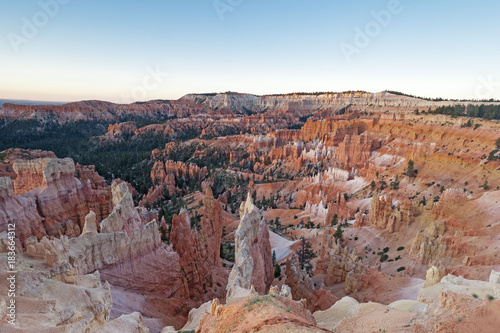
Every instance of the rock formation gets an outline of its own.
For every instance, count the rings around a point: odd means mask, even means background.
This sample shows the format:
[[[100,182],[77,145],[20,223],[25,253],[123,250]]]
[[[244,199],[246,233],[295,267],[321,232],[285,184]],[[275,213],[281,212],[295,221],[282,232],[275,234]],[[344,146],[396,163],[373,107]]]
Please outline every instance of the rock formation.
[[[126,232],[130,225],[127,212],[137,214],[134,209],[133,202],[127,200],[130,194],[125,183],[113,184],[115,203],[114,209],[110,216],[114,216],[112,231],[109,227],[102,228],[100,233],[92,231],[71,239],[66,236],[51,240],[45,237],[39,242],[32,238],[27,240],[27,254],[35,258],[43,258],[50,267],[57,268],[69,263],[78,275],[83,275],[99,270],[102,278],[107,280],[114,285],[121,286],[129,289],[159,293],[169,297],[180,291],[180,271],[179,256],[171,247],[167,247],[161,242],[157,224],[154,220],[146,225],[138,224],[136,229]]]
[[[14,193],[12,182],[10,177],[0,177],[0,198],[6,199],[12,197]]]
[[[497,280],[498,272],[492,270],[490,274],[490,281],[471,280],[463,278],[462,276],[456,276],[449,274],[440,279],[441,280],[434,284],[430,283],[425,285],[420,291],[418,298],[419,301],[426,303],[437,305],[438,302],[441,296],[441,292],[445,290],[454,293],[467,295],[480,299],[486,299],[490,295],[495,298],[500,297],[500,285]]]
[[[206,194],[204,200],[203,216],[200,222],[200,230],[193,229],[187,210],[182,210],[180,214],[174,216],[172,221],[171,242],[175,251],[181,255],[180,259],[180,263],[184,288],[189,292],[190,298],[196,301],[204,299],[210,296],[216,297],[223,297],[222,291],[212,290],[217,282],[213,275],[220,271],[222,264],[220,256],[220,248],[222,232],[222,226],[221,215],[222,209],[219,201],[214,199],[210,188],[207,188]]]
[[[79,276],[69,264],[51,269],[44,268],[37,260],[27,257],[23,259],[24,264],[19,262],[16,284],[16,326],[9,325],[4,319],[0,324],[0,331],[11,332],[20,330],[28,332],[36,332],[42,329],[51,332],[61,331],[68,332],[114,332],[118,331],[131,332],[149,332],[141,314],[136,312],[112,319],[110,315],[113,302],[111,297],[110,286],[108,282],[101,283],[101,278],[99,272]],[[6,278],[1,279],[0,285],[1,289],[8,288]],[[7,253],[0,253],[2,260],[6,259]],[[0,308],[1,318],[5,315]],[[1,275],[6,277],[5,273]]]
[[[355,135],[357,136],[346,135],[343,141],[338,145],[338,149],[336,151],[335,159],[344,165],[348,167],[352,167],[362,165],[367,162],[370,156],[374,146],[372,139],[368,137],[368,135],[364,134],[362,135]]]
[[[164,162],[156,161],[152,169],[151,174],[151,178],[154,184],[164,184],[169,185],[166,187],[175,187],[175,179],[179,177],[189,179],[187,178],[192,178],[200,182],[208,173],[207,168],[200,168],[194,164],[186,164],[181,162],[169,161]]]
[[[411,249],[411,254],[413,254],[421,264],[427,264],[432,261],[438,261],[440,260],[449,261],[451,253],[446,239],[441,235],[427,235],[419,233],[416,236]]]
[[[94,212],[92,210],[85,218],[85,223],[84,227],[82,231],[82,234],[89,232],[97,231],[96,216]]]
[[[318,219],[322,225],[328,224],[327,223],[326,219],[327,217],[329,212],[327,207],[326,209],[322,201],[318,204],[311,204],[311,202],[307,201],[304,211],[306,215],[307,213],[313,221],[314,220]]]
[[[172,142],[152,151],[141,166],[151,166],[152,187],[147,190],[142,176],[136,180],[142,196],[139,207],[133,207],[137,192],[128,184],[117,180],[110,185],[89,166],[75,165],[71,159],[58,159],[49,152],[16,149],[0,152],[0,252],[13,248],[6,232],[8,224],[16,224],[16,245],[19,257],[20,308],[25,330],[37,327],[65,331],[142,331],[145,323],[154,331],[180,329],[189,318],[186,328],[210,332],[239,331],[264,331],[309,330],[423,332],[497,329],[496,320],[499,274],[490,270],[499,266],[500,152],[496,146],[500,125],[494,121],[432,114],[433,108],[458,102],[428,100],[388,93],[351,92],[338,94],[261,96],[233,93],[188,95],[176,101],[154,101],[120,105],[95,100],[56,106],[19,106],[8,104],[0,110],[0,118],[40,120],[28,130],[44,131],[46,122],[105,121],[109,132],[91,140],[104,146],[157,136]],[[298,247],[293,241],[307,236],[310,251],[320,252],[319,258],[309,261],[316,275],[311,278],[291,259],[287,264],[286,286],[269,288],[273,280],[272,254],[267,226],[261,212],[276,232],[275,260],[281,265]],[[344,242],[335,244],[331,224],[334,214],[343,225]],[[249,197],[241,206],[239,217],[235,209],[246,191],[255,192],[256,206]],[[0,298],[0,317],[6,312],[7,298]],[[155,122],[144,126],[129,119],[145,119]],[[332,293],[352,295],[337,302]],[[409,159],[414,162],[414,172],[408,176]],[[157,220],[161,216],[160,229],[170,231],[160,236]],[[236,248],[234,265],[232,261],[232,240]],[[309,311],[319,310],[316,317],[317,324]],[[475,102],[465,102],[468,111]],[[209,186],[217,190],[216,200]],[[75,297],[61,298],[63,292]],[[310,218],[314,224],[303,227]]]
[[[101,222],[100,227],[102,233],[111,233],[119,231],[126,231],[129,237],[133,237],[133,233],[136,229],[140,229],[142,226],[142,221],[138,213],[135,209],[131,193],[126,183],[119,183],[115,181],[111,186],[112,192],[112,200],[114,209],[108,217]]]
[[[62,159],[44,158],[43,159],[27,160],[18,160],[13,165],[13,169],[17,176],[14,182],[14,194],[19,195],[25,193],[33,189],[44,186],[46,187],[53,182],[62,178],[70,177],[74,176],[75,170],[75,166],[73,160],[69,158]]]
[[[240,209],[240,223],[238,228],[235,233],[235,263],[230,273],[227,288],[227,298],[229,299],[236,294],[237,289],[250,289],[252,285],[258,293],[266,293],[271,285],[273,278],[273,269],[271,257],[271,246],[269,240],[269,233],[266,221],[261,219],[260,213],[257,207],[253,203],[249,192],[246,202],[242,203]]]
[[[0,230],[6,230],[7,223],[14,223],[19,226],[16,235],[23,245],[27,238],[34,236],[40,239],[45,235],[52,236],[58,236],[65,235],[69,237],[75,237],[79,235],[85,224],[85,218],[91,210],[96,213],[96,220],[98,224],[112,211],[111,194],[109,187],[104,188],[102,183],[94,184],[90,178],[83,183],[75,177],[75,165],[71,159],[42,158],[33,160],[16,160],[13,164],[13,168],[16,173],[16,179],[11,182],[14,196],[5,195],[0,202],[1,209],[0,214]],[[10,188],[9,181],[3,180],[3,187]],[[97,178],[101,183],[103,178]]]
[[[302,302],[292,300],[284,296],[273,294],[267,295],[253,295],[247,298],[240,299],[236,299],[230,304],[222,305],[218,302],[214,300],[209,309],[210,313],[204,313],[201,318],[197,332],[210,333],[214,333],[230,331],[237,332],[279,332],[289,330],[299,332],[324,332],[324,330],[316,326],[316,322],[310,311],[305,308]]]
[[[325,274],[324,284],[328,286],[345,281],[347,276],[351,271],[354,274],[363,274],[367,269],[360,259],[355,250],[349,250],[348,248],[336,243],[332,235],[332,234],[325,232],[322,237],[321,244],[320,256],[316,266],[315,274]]]
[[[313,282],[306,271],[300,269],[299,262],[295,256],[288,260],[287,259],[286,268],[286,285],[290,288],[293,299],[297,301],[304,299],[306,300],[306,307],[312,312],[320,310],[325,310],[332,306],[338,299],[330,291],[322,289],[316,290]]]
[[[442,105],[456,104],[453,102],[435,102],[383,92],[377,93],[355,92],[346,92],[342,93],[329,93],[318,95],[301,95],[291,94],[276,96],[258,96],[246,94],[230,93],[219,94],[212,96],[193,94],[189,94],[175,101],[151,101],[143,103],[121,104],[99,101],[87,101],[70,103],[59,105],[22,105],[5,103],[0,110],[0,119],[28,119],[47,120],[54,117],[61,122],[96,119],[103,120],[118,120],[130,116],[140,116],[156,117],[160,114],[174,115],[181,117],[198,114],[209,111],[213,115],[226,111],[229,114],[240,113],[247,109],[258,113],[269,109],[273,112],[298,114],[307,113],[322,109],[337,110],[350,106],[355,107],[360,107],[378,112],[382,110],[394,110],[412,112],[417,108],[427,109]]]
[[[446,270],[443,265],[438,265],[438,267],[437,267],[433,265],[427,270],[426,277],[426,281],[423,288],[426,288],[435,285],[441,281],[441,279],[445,276],[445,272]]]
[[[408,226],[413,222],[415,217],[418,213],[418,211],[409,201],[405,201],[401,206],[399,203],[394,203],[391,197],[386,197],[375,195],[373,198],[371,203],[370,220],[371,225],[378,229],[384,229],[390,232],[396,232],[401,231],[401,229]]]

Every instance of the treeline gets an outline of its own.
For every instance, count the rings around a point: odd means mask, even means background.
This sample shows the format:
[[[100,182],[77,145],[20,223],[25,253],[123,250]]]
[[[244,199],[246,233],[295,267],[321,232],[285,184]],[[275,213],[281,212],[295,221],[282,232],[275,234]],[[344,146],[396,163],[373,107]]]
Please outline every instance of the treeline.
[[[209,171],[219,168],[227,167],[229,165],[230,155],[228,151],[221,149],[210,147],[204,143],[197,143],[195,142],[190,144],[173,147],[166,153],[166,159],[178,162],[189,163],[195,164],[201,168],[207,167]],[[203,152],[203,154],[195,154],[198,152]]]
[[[481,118],[490,120],[495,119],[500,119],[500,105],[492,105],[483,104],[481,105],[472,105],[464,106],[466,105],[445,106],[439,107],[430,113],[439,114],[445,114],[454,117],[462,116],[473,117]]]
[[[350,91],[336,92],[331,91],[315,92],[295,92],[291,93],[271,94],[265,95],[262,97],[266,97],[287,96],[292,96],[296,95],[301,96],[305,96],[309,95],[316,96],[330,94],[343,94],[364,93],[368,93],[367,91],[361,90],[348,90]]]

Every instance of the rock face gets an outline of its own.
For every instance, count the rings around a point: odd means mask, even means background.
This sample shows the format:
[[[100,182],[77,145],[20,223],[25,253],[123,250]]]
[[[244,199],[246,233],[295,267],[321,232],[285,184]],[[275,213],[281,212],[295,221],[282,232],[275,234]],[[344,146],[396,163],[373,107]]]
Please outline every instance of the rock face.
[[[13,188],[12,182],[10,177],[0,177],[0,198],[8,198],[12,197],[14,193]]]
[[[422,264],[427,264],[433,261],[437,261],[441,260],[445,261],[449,261],[452,254],[447,242],[447,239],[441,235],[428,235],[419,233],[416,236],[411,249],[411,254],[415,256],[418,262]]]
[[[34,236],[40,239],[45,235],[58,237],[64,235],[71,237],[75,237],[79,235],[85,224],[85,218],[90,211],[95,212],[98,224],[112,212],[111,190],[100,177],[96,177],[89,171],[83,173],[89,176],[83,183],[75,177],[75,165],[71,159],[42,158],[33,160],[16,160],[13,164],[13,168],[16,173],[16,179],[11,183],[14,196],[10,196],[9,181],[3,180],[4,196],[0,197],[0,231],[6,230],[8,223],[14,223],[19,226],[16,235],[23,246],[27,238]],[[99,183],[92,183],[93,179]]]
[[[222,208],[220,202],[214,198],[211,188],[208,186],[203,202],[204,206],[203,211],[203,216],[200,222],[201,230],[193,230],[191,224],[188,214],[186,210],[182,210],[179,215],[174,215],[172,222],[171,241],[173,248],[177,253],[181,254],[180,261],[184,289],[188,291],[190,298],[196,301],[204,299],[212,295],[212,289],[216,282],[213,275],[218,269],[222,267],[222,262],[220,256],[220,247],[222,235]],[[223,296],[216,293],[219,297]]]
[[[241,218],[239,226],[235,234],[235,263],[230,273],[227,288],[227,298],[231,298],[235,292],[237,288],[250,289],[252,285],[258,293],[266,293],[272,283],[273,277],[273,272],[271,246],[269,239],[269,231],[265,220],[261,220],[261,216],[259,210],[253,203],[249,192],[246,202],[242,203],[240,209],[240,214]]]
[[[31,332],[38,332],[42,330],[48,332],[114,332],[118,331],[129,332],[149,332],[141,314],[137,312],[111,320],[110,315],[113,302],[111,297],[110,286],[109,282],[101,283],[99,272],[85,275],[77,275],[69,264],[59,269],[48,269],[41,264],[39,260],[25,257],[23,261],[26,267],[19,267],[16,282],[16,328],[4,321],[0,322],[0,332],[14,332],[18,331]],[[5,291],[7,287],[6,279],[2,278],[0,288]],[[8,254],[0,253],[1,261],[6,260]],[[0,299],[0,316],[3,316],[1,304],[4,299]]]
[[[490,295],[497,299],[500,295],[500,285],[495,280],[498,275],[496,271],[491,271],[490,276],[490,281],[471,280],[463,278],[462,276],[456,276],[449,274],[440,279],[441,280],[434,284],[427,284],[419,291],[418,300],[425,303],[437,305],[443,291],[448,291],[453,293],[462,294],[469,296],[476,295],[478,299],[486,299],[488,295]]]
[[[343,92],[341,93],[327,93],[319,95],[290,94],[275,96],[257,96],[248,94],[232,93],[225,93],[212,96],[196,94],[189,94],[177,100],[165,101],[149,101],[144,103],[118,104],[96,100],[70,103],[59,105],[20,105],[8,103],[3,104],[0,114],[0,119],[35,119],[46,120],[54,118],[61,122],[96,119],[101,120],[118,120],[124,118],[128,115],[156,117],[160,114],[165,115],[175,115],[179,117],[184,117],[209,111],[213,115],[225,112],[230,114],[241,113],[245,110],[250,110],[256,114],[269,109],[273,113],[284,112],[296,114],[309,113],[319,110],[337,110],[348,107],[369,109],[379,113],[383,110],[403,110],[411,113],[415,108],[429,109],[442,105],[450,105],[458,103],[449,101],[441,102],[435,102],[383,92],[376,93],[358,92]]]
[[[366,272],[367,268],[360,260],[355,250],[349,251],[348,248],[336,243],[333,237],[329,232],[324,232],[321,245],[320,256],[316,266],[316,274],[325,274],[324,284],[328,286],[345,281],[347,276],[351,272],[354,274],[362,274]]]
[[[0,114],[0,118],[13,119],[37,119],[41,120],[50,118],[55,116],[58,121],[63,122],[82,120],[118,120],[124,118],[128,115],[154,116],[160,114],[184,116],[188,115],[194,112],[199,113],[203,110],[203,106],[197,106],[187,102],[168,101],[167,103],[160,101],[151,101],[144,104],[140,103],[124,104],[116,104],[108,102],[94,100],[70,103],[59,105],[43,105],[39,106],[25,105],[20,105],[7,103],[3,104]]]
[[[229,332],[284,332],[288,331],[293,332],[326,332],[317,327],[314,318],[311,314],[304,306],[302,302],[292,300],[287,297],[281,296],[275,293],[263,296],[255,295],[250,297],[238,300],[230,304],[222,305],[215,299],[208,310],[210,313],[204,313],[201,319],[197,332],[210,333]]]
[[[96,216],[94,212],[92,210],[85,218],[85,223],[84,227],[82,231],[82,234],[89,232],[97,231]]]
[[[179,291],[180,285],[180,274],[179,255],[161,242],[157,223],[153,221],[144,226],[140,220],[131,200],[130,193],[125,183],[118,184],[114,182],[112,186],[114,207],[113,211],[110,215],[111,220],[102,222],[104,226],[99,233],[92,231],[71,239],[66,236],[51,240],[45,237],[39,243],[33,237],[27,240],[27,254],[32,257],[44,259],[49,266],[57,270],[65,269],[69,265],[79,276],[99,270],[103,279],[107,280],[114,285],[145,292],[153,292],[169,297]],[[135,223],[129,223],[131,215]],[[135,225],[136,229],[126,231]]]
[[[426,288],[434,285],[440,282],[441,280],[445,275],[445,273],[446,269],[442,266],[437,267],[433,265],[427,270],[426,277],[426,281],[423,288]]]
[[[415,216],[418,214],[418,210],[408,201],[406,201],[401,205],[394,203],[391,197],[386,197],[375,195],[373,198],[371,203],[370,220],[371,225],[378,229],[384,229],[390,232],[399,232],[403,228],[410,225],[414,220]]]
[[[346,166],[351,167],[362,165],[367,162],[370,156],[374,146],[372,139],[365,134],[361,135],[346,135],[343,141],[339,144],[337,149],[335,158]]]
[[[156,311],[157,301],[170,303],[163,315],[177,318],[187,314],[188,309],[206,298],[217,297],[224,298],[227,273],[221,268],[220,248],[222,233],[222,208],[220,202],[214,198],[211,189],[207,187],[203,202],[200,230],[191,230],[186,212],[173,218],[172,244],[167,246],[161,240],[157,221],[143,218],[139,208],[134,207],[131,191],[127,183],[115,180],[110,186],[98,182],[93,168],[79,167],[80,175],[85,175],[85,185],[75,177],[74,166],[66,161],[39,161],[42,166],[41,170],[42,176],[38,177],[40,186],[33,189],[23,188],[30,191],[15,197],[11,178],[0,178],[0,214],[2,225],[16,220],[18,235],[24,238],[22,244],[26,249],[26,255],[34,260],[42,260],[49,268],[54,277],[66,283],[76,284],[84,275],[97,274],[112,285],[141,296],[145,300],[144,311],[151,313]],[[49,237],[44,224],[46,217],[40,214],[39,199],[51,187],[55,188],[50,202],[60,203],[58,216],[67,216],[74,208],[67,202],[68,198],[79,198],[81,207],[87,207],[84,211],[81,233],[79,227],[71,231],[67,228],[55,237]],[[97,205],[88,206],[93,202],[84,195],[79,196],[80,190],[94,201],[96,194],[109,192],[109,205],[113,208],[101,222],[94,209]],[[121,329],[128,322],[137,323],[137,333],[144,325],[142,317],[132,314],[113,321],[112,330],[98,326],[103,332]],[[31,177],[28,172],[21,172],[16,180],[23,186],[27,176]],[[262,241],[252,247],[254,252],[265,248]],[[5,249],[4,232],[0,241],[0,250]],[[259,229],[258,233],[264,241],[266,235]],[[70,164],[69,168],[59,167]],[[66,225],[71,224],[71,220],[67,220]]]
[[[181,162],[171,161],[169,160],[164,163],[160,161],[156,161],[152,169],[151,174],[151,178],[154,184],[166,184],[168,188],[175,187],[175,178],[194,179],[200,182],[208,173],[207,168],[200,168],[194,164],[186,164]]]
[[[187,211],[183,209],[179,215],[174,215],[172,219],[172,223],[171,242],[175,251],[182,254],[180,261],[180,266],[183,277],[183,288],[188,294],[190,290],[189,286],[192,285],[192,295],[189,297],[199,298],[207,287],[204,282],[208,271],[204,267],[200,267],[200,258],[195,245],[195,236],[192,231],[191,224]],[[206,275],[201,277],[200,278],[200,273]]]
[[[489,281],[491,283],[496,284],[500,284],[500,272],[499,272],[492,270],[490,274]]]
[[[286,279],[285,283],[290,287],[293,299],[298,301],[302,299],[306,299],[306,307],[312,312],[320,310],[325,310],[331,307],[338,299],[330,291],[322,289],[315,290],[313,282],[306,271],[300,269],[299,262],[295,256],[288,260],[287,259],[286,268]]]
[[[16,161],[13,165],[14,172],[16,173],[17,177],[14,183],[14,194],[19,195],[25,193],[35,188],[46,186],[59,179],[74,176],[75,170],[75,166],[73,160],[69,158],[62,159],[46,158],[40,158],[42,159],[28,160],[25,161],[21,160]]]
[[[126,231],[129,237],[132,237],[134,231],[142,226],[142,222],[138,212],[135,209],[132,196],[126,183],[122,182],[122,183],[113,182],[111,187],[112,191],[112,200],[114,209],[108,217],[101,222],[100,228],[102,233],[111,233],[119,231]]]

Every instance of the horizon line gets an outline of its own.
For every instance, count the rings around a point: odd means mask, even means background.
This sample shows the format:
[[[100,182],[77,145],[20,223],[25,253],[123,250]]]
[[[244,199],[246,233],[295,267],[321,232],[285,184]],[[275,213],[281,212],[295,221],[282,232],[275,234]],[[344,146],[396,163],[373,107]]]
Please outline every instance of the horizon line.
[[[500,101],[494,98],[486,99],[459,99],[436,97],[431,97],[419,96],[398,91],[390,90],[386,89],[378,92],[371,92],[363,90],[328,91],[304,92],[274,93],[260,95],[251,93],[231,91],[204,93],[187,93],[176,99],[166,99],[158,98],[147,100],[138,100],[128,103],[113,102],[112,100],[96,99],[88,98],[90,99],[60,100],[59,101],[53,100],[24,99],[20,98],[8,99],[10,98],[0,98],[0,101],[5,101],[0,106],[7,103],[22,105],[56,105],[94,101],[106,102],[121,105],[129,105],[137,103],[143,103],[155,101],[177,101],[189,95],[197,95],[214,96],[227,94],[252,95],[256,97],[267,97],[296,95],[315,96],[331,94],[362,93],[372,94],[387,93],[419,99],[432,101],[473,102],[500,102]]]

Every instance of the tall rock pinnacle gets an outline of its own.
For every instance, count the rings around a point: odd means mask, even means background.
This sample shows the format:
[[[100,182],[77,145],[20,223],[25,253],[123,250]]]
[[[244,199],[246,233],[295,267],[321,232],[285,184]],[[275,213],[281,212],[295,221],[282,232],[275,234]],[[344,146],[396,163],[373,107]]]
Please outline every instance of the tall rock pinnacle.
[[[235,264],[230,274],[227,288],[227,298],[233,297],[238,289],[250,289],[252,285],[257,292],[265,293],[269,288],[273,280],[271,247],[269,239],[269,232],[267,222],[261,219],[260,211],[253,203],[249,193],[246,201],[241,203],[240,210],[240,223],[235,235]]]

